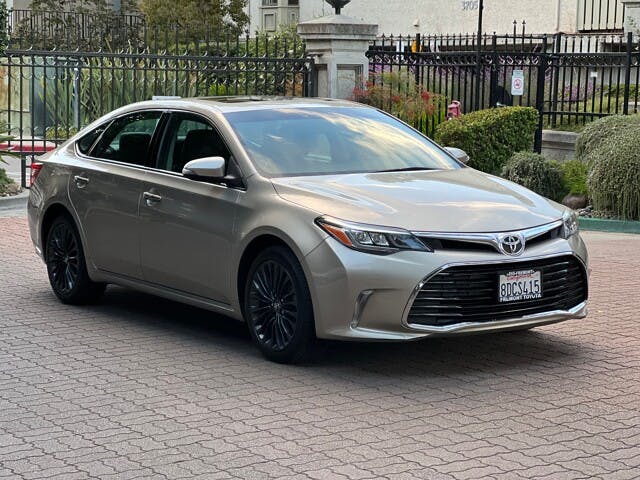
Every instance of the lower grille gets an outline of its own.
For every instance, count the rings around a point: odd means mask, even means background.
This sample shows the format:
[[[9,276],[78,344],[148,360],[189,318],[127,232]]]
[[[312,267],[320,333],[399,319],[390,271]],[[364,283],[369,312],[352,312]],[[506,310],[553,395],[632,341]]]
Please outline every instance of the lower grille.
[[[578,259],[572,256],[562,256],[547,259],[497,264],[488,264],[457,266],[449,267],[431,277],[419,291],[409,312],[407,322],[411,324],[434,326],[445,326],[465,322],[485,322],[509,319],[556,310],[568,310],[587,300],[588,294],[587,276],[584,267]],[[541,271],[543,298],[501,303],[498,297],[499,275],[506,271],[535,269]]]

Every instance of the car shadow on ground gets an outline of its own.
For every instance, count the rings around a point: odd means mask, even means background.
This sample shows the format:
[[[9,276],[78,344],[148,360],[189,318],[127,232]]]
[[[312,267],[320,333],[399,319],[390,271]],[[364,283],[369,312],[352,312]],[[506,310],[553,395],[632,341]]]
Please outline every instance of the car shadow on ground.
[[[536,330],[422,340],[403,343],[321,342],[319,352],[312,361],[302,366],[285,368],[306,368],[329,373],[337,370],[356,369],[363,374],[367,372],[421,376],[466,375],[481,372],[500,372],[531,368],[533,364],[547,365],[551,363],[583,363],[586,345],[543,327]],[[198,347],[224,348],[232,354],[258,361],[265,361],[253,345],[246,325],[233,319],[198,308],[120,287],[110,286],[100,304],[86,308],[109,316],[111,322],[122,322],[122,328],[131,327],[156,334],[173,336],[179,340]]]

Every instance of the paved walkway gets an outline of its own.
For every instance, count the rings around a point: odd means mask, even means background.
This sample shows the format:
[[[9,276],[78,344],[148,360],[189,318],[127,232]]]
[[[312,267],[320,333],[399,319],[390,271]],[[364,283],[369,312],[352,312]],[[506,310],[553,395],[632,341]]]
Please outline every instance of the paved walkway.
[[[586,320],[569,322],[528,332],[394,345],[331,344],[323,360],[303,368],[272,364],[259,357],[242,325],[206,312],[116,287],[109,288],[102,304],[90,307],[66,307],[55,300],[48,287],[44,267],[33,253],[24,218],[0,218],[0,477],[63,479],[88,478],[271,478],[516,479],[520,478],[563,479],[585,478],[636,479],[640,472],[640,236],[586,234],[593,260],[591,315]]]

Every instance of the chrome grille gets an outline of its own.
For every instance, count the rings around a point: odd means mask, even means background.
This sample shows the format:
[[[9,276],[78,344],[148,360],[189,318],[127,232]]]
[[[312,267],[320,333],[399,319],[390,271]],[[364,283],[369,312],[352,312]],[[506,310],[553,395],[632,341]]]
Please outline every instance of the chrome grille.
[[[430,278],[419,291],[409,312],[407,322],[411,324],[434,326],[445,326],[465,322],[482,322],[502,320],[557,310],[568,310],[585,301],[588,295],[587,277],[584,267],[578,259],[572,256],[563,256],[547,259],[491,264],[452,266],[441,271]],[[542,272],[543,298],[504,303],[499,303],[498,295],[499,274],[506,271],[536,269]]]
[[[443,250],[480,251],[497,252],[502,253],[499,245],[500,241],[500,233],[458,233],[436,232],[413,232],[421,241],[424,244],[434,251]],[[527,229],[511,232],[514,234],[521,233],[525,240],[526,248],[549,241],[560,238],[562,233],[562,221],[557,221],[551,223]]]

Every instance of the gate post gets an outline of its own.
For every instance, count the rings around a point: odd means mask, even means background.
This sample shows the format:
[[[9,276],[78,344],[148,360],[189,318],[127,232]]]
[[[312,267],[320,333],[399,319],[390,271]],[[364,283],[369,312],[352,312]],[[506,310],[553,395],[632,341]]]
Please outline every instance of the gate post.
[[[497,50],[497,35],[494,33],[492,37],[492,62],[490,72],[490,85],[489,106],[492,108],[496,107],[498,102],[503,100],[498,99],[497,93],[499,77],[499,65],[499,58]]]
[[[370,44],[377,37],[378,25],[366,23],[354,18],[341,15],[331,15],[298,24],[297,30],[300,36],[305,40],[306,48],[306,53],[314,59],[317,96],[322,97],[344,99],[350,98],[353,94],[353,90],[363,79],[368,77],[369,69],[369,61],[365,54]]]
[[[560,67],[559,63],[562,41],[562,33],[558,32],[555,37],[554,42],[554,48],[552,52],[553,58],[552,56],[551,68],[553,85],[551,105],[552,115],[552,126],[555,128],[557,124],[558,97],[559,93],[559,87]]]
[[[629,112],[629,102],[630,96],[631,76],[632,56],[633,42],[633,33],[628,31],[627,36],[626,54],[625,75],[624,95],[623,114],[628,116]]]
[[[624,10],[624,33],[640,34],[640,0],[619,0],[623,4]]]
[[[544,105],[545,83],[545,76],[548,64],[547,41],[547,37],[543,36],[542,52],[540,55],[540,59],[537,76],[536,103],[536,108],[539,114],[538,127],[535,136],[534,149],[537,153],[541,153],[542,147],[542,134],[544,122]]]

